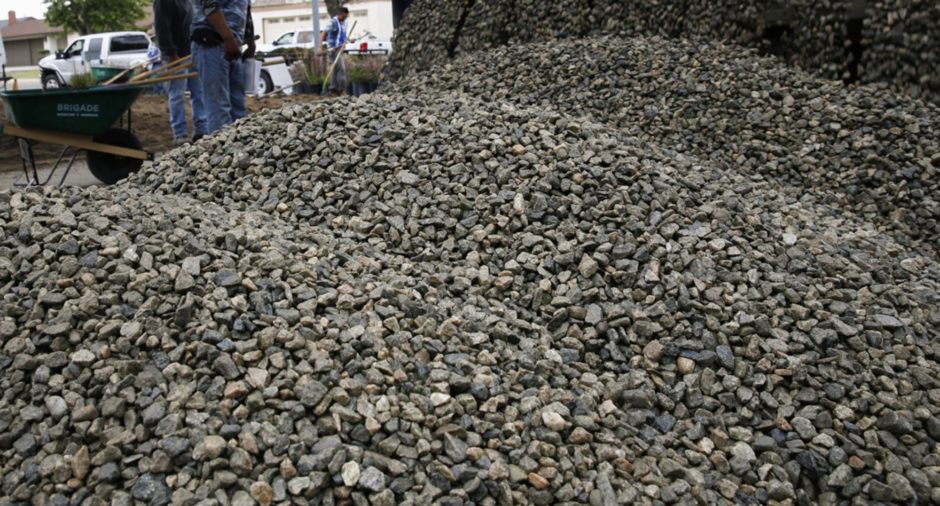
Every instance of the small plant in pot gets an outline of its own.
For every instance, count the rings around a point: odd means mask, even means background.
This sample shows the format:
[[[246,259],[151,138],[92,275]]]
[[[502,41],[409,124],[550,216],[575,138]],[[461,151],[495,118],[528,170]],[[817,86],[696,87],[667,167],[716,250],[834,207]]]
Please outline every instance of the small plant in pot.
[[[330,65],[327,53],[323,52],[318,53],[314,51],[307,50],[304,59],[306,70],[306,80],[309,84],[311,88],[310,93],[320,94],[322,90],[324,80],[329,70]]]
[[[326,62],[327,57],[323,54],[316,54],[316,52],[308,50],[304,50],[304,55],[291,66],[291,74],[294,81],[298,83],[295,87],[295,93],[312,94],[319,94],[322,89],[322,84],[327,72],[328,66]]]
[[[365,59],[364,65],[366,73],[366,78],[367,92],[371,93],[377,89],[382,77],[387,61],[387,57],[383,56],[370,56]]]
[[[349,60],[347,64],[347,78],[351,87],[351,94],[354,96],[360,96],[369,92],[370,73],[365,61],[361,58],[356,57]]]

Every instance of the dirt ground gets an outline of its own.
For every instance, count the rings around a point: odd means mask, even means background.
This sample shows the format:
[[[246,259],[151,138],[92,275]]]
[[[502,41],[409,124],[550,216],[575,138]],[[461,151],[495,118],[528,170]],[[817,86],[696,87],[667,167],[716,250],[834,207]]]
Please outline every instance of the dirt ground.
[[[146,150],[159,154],[173,148],[173,137],[169,127],[167,100],[166,95],[141,95],[132,108],[132,131],[140,140]],[[22,168],[19,153],[19,144],[15,138],[0,134],[0,172],[18,170]],[[280,107],[283,103],[313,100],[320,99],[314,95],[301,95],[287,96],[280,94],[276,96],[259,99],[249,96],[247,102],[249,113],[257,112],[263,109]],[[37,143],[32,147],[37,164],[52,163],[60,153],[62,146],[42,143]],[[0,103],[0,118],[5,118],[2,103]],[[187,104],[187,117],[191,118],[189,108]],[[79,159],[85,158],[82,153]]]

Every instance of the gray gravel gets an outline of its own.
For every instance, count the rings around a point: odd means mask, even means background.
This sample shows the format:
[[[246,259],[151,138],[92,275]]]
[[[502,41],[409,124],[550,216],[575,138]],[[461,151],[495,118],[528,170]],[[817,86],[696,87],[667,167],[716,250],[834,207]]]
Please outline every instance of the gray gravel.
[[[613,36],[506,48],[463,57],[437,71],[398,82],[389,92],[413,95],[427,89],[456,91],[483,99],[504,101],[527,107],[546,107],[597,122],[602,122],[683,153],[697,155],[727,168],[777,180],[782,188],[804,199],[811,198],[871,222],[906,243],[919,244],[933,256],[940,248],[940,133],[936,128],[940,110],[932,104],[905,97],[881,86],[847,88],[788,68],[773,59],[759,57],[755,52],[717,43],[677,42],[659,38],[621,39]]]
[[[940,52],[936,43],[940,38],[940,8],[934,0],[817,0],[813,1],[765,0],[674,0],[644,3],[609,0],[539,2],[531,0],[416,0],[409,9],[396,35],[392,72],[394,78],[426,72],[456,56],[504,46],[519,47],[528,44],[607,34],[628,37],[647,35],[715,41],[721,40],[760,50],[827,79],[842,81],[848,75],[847,68],[849,42],[848,19],[863,14],[861,74],[862,83],[886,83],[911,96],[918,96],[935,103],[940,102]],[[774,27],[787,26],[777,39],[773,39]],[[591,51],[584,47],[581,55],[591,58]]]
[[[108,189],[40,190],[0,196],[0,281],[3,287],[0,369],[0,447],[5,501],[176,504],[307,502],[489,504],[732,502],[936,499],[937,357],[933,345],[940,323],[937,263],[863,221],[836,212],[825,203],[797,198],[775,181],[656,145],[615,129],[552,111],[429,91],[419,98],[385,95],[267,111],[192,147],[178,150],[128,183]]]

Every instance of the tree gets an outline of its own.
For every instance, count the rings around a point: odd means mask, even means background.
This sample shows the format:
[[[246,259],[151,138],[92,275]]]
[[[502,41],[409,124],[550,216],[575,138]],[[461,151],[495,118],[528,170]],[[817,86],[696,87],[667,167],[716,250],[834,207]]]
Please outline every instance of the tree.
[[[50,25],[64,28],[67,32],[77,32],[83,35],[93,33],[125,30],[134,28],[134,23],[144,18],[145,14],[144,8],[150,0],[44,0],[47,6],[46,20]]]

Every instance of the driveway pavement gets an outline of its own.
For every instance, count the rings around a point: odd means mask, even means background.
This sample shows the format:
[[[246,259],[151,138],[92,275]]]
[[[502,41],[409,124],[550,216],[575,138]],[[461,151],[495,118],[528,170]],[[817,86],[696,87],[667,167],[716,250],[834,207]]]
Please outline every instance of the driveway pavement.
[[[90,173],[84,160],[76,160],[64,181],[64,185],[84,187],[103,184]],[[15,184],[24,184],[26,179],[22,170],[16,171],[8,171],[0,172],[0,191],[22,189],[22,186],[15,186]],[[47,184],[52,185],[58,185],[64,173],[65,162],[63,162],[59,168]],[[40,182],[42,182],[49,178],[51,171],[48,166],[38,167],[38,171]]]
[[[19,90],[24,90],[41,89],[41,81],[38,79],[18,79],[18,86]],[[9,85],[12,86],[12,84]]]

